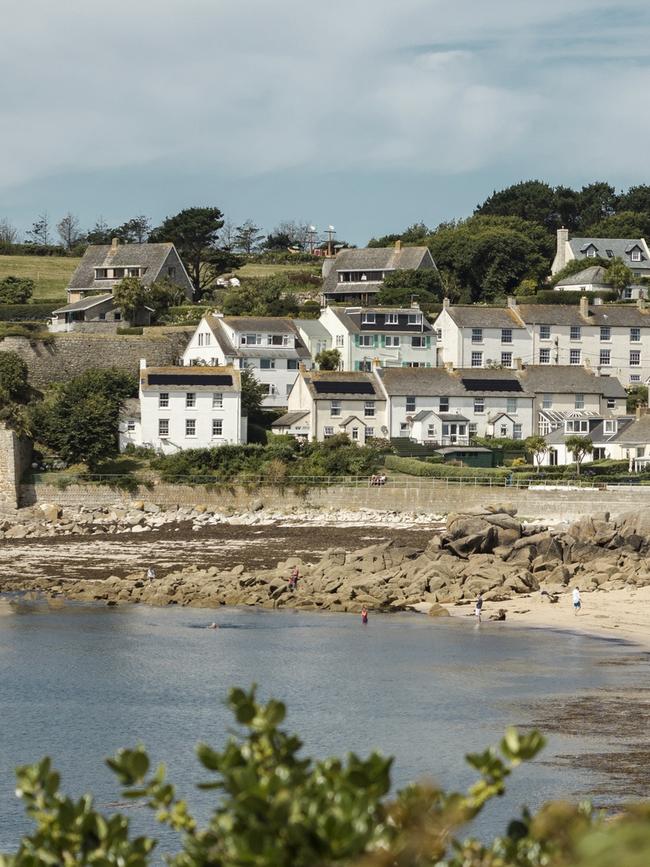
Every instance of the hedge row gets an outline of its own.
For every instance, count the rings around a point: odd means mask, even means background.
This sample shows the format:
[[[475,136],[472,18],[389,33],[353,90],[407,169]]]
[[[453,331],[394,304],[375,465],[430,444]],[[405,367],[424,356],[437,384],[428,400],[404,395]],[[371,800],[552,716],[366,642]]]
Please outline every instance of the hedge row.
[[[11,321],[15,322],[24,321],[44,321],[50,318],[53,310],[62,305],[62,301],[57,301],[21,304],[0,304],[0,321]]]
[[[407,458],[390,455],[385,458],[385,468],[406,474],[420,477],[443,478],[458,478],[462,477],[504,479],[512,473],[509,468],[485,468],[461,467],[443,463],[429,463],[413,458]]]
[[[618,300],[618,296],[616,292],[612,291],[601,290],[594,292],[566,291],[562,290],[539,290],[535,296],[520,296],[516,298],[517,304],[546,304],[579,305],[580,299],[583,295],[587,297],[592,305],[595,298],[599,298],[604,302],[613,302]]]

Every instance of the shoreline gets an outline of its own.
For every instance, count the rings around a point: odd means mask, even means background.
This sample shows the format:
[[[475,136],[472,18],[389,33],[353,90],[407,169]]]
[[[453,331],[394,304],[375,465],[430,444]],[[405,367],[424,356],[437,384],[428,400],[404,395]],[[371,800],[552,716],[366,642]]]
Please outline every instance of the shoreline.
[[[485,602],[482,626],[490,625],[489,617],[499,609],[506,610],[505,624],[509,627],[517,627],[550,630],[602,639],[612,639],[624,641],[643,650],[650,651],[650,587],[630,587],[623,589],[612,589],[605,591],[581,591],[582,607],[580,614],[575,615],[572,609],[570,592],[561,593],[559,602],[554,604],[542,599],[539,593],[521,594],[516,598],[493,603]],[[473,617],[473,605],[444,604],[444,608],[455,618]]]

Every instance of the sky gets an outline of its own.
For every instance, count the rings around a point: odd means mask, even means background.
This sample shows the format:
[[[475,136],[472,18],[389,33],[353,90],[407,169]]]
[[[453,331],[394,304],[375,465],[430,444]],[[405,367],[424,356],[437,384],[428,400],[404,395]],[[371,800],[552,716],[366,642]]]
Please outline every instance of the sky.
[[[24,232],[43,210],[54,223],[65,212],[75,213],[87,228],[101,215],[113,226],[144,212],[155,223],[185,207],[216,204],[235,225],[250,217],[268,232],[281,220],[293,219],[336,228],[338,237],[358,244],[421,220],[433,227],[442,220],[466,216],[493,190],[530,177],[578,187],[593,180],[607,180],[618,188],[649,181],[644,169],[650,132],[650,4],[641,0],[331,0],[324,4],[277,0],[63,0],[4,0],[0,34],[0,214]]]

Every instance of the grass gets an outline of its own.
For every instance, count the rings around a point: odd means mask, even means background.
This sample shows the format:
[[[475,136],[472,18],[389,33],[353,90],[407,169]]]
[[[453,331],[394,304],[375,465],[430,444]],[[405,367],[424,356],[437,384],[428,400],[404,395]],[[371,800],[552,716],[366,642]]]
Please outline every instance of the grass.
[[[36,285],[33,300],[37,301],[41,299],[59,299],[64,301],[66,297],[65,290],[72,273],[80,262],[79,258],[35,256],[16,256],[0,255],[0,280],[8,276],[26,277],[34,280]]]
[[[241,277],[266,277],[279,274],[307,272],[320,275],[321,271],[321,264],[320,261],[316,267],[308,263],[288,264],[267,264],[247,263],[235,272],[236,276]]]

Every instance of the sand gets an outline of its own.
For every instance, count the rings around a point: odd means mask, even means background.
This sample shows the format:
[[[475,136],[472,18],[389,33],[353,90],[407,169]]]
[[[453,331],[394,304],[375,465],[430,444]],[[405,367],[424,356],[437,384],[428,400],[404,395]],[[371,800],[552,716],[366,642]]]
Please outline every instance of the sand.
[[[522,595],[504,602],[484,602],[482,627],[489,628],[493,625],[488,618],[500,608],[506,611],[506,624],[513,626],[534,627],[572,631],[601,637],[625,639],[645,648],[650,648],[650,586],[638,588],[631,587],[619,590],[581,592],[582,607],[577,616],[573,610],[571,590],[564,590],[556,604],[552,604],[538,593]],[[454,616],[465,617],[473,613],[473,606],[447,605],[449,612]]]

